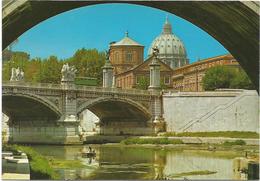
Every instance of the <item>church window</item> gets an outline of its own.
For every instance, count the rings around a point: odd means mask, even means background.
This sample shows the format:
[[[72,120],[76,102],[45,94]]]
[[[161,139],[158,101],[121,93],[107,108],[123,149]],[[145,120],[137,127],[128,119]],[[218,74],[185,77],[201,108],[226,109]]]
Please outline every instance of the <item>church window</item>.
[[[118,62],[119,60],[119,53],[117,51],[115,54],[115,61]]]
[[[170,83],[170,78],[171,77],[168,76],[164,77],[164,83],[167,85],[171,84]]]
[[[126,61],[130,62],[131,60],[132,62],[132,52],[127,52],[126,55]]]

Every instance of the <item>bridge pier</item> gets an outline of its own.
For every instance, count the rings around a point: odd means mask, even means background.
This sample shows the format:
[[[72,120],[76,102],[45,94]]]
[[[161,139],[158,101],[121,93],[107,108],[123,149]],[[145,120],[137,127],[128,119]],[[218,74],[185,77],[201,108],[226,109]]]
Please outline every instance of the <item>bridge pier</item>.
[[[117,121],[115,120],[101,121],[99,124],[99,134],[102,135],[129,135],[134,136],[134,135],[138,136],[142,135],[150,135],[154,133],[152,124],[147,123],[146,121],[134,120],[123,120],[121,119]]]
[[[33,120],[35,121],[16,121],[9,124],[9,142],[12,143],[18,143],[41,144],[82,144],[82,140],[81,142],[79,135],[78,122],[68,122],[70,121],[64,122],[49,121],[41,120],[43,121],[37,120]]]
[[[150,91],[156,94],[160,95],[160,66],[158,57],[159,49],[156,47],[154,47],[153,50],[153,60],[151,64],[149,65],[150,67],[150,82],[149,91]],[[154,133],[156,134],[160,132],[164,132],[166,129],[166,124],[163,118],[162,113],[162,100],[161,96],[156,96],[158,97],[155,97],[153,102],[152,109],[153,116],[152,121],[153,121]]]

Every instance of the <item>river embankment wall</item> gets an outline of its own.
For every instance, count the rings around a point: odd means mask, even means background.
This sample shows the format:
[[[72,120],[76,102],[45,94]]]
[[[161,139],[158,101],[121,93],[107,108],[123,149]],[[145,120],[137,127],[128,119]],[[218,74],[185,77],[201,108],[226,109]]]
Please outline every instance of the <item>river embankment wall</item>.
[[[165,92],[162,97],[163,105],[163,116],[166,122],[166,132],[199,132],[222,131],[248,131],[259,132],[259,94],[254,90],[217,90],[219,91],[203,92]]]

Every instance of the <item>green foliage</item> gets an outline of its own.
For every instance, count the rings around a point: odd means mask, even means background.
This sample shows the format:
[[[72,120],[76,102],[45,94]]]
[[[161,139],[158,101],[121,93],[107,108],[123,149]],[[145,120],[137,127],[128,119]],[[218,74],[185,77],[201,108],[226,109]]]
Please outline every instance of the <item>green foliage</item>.
[[[68,63],[69,65],[73,65],[77,68],[76,76],[81,77],[91,77],[96,79],[99,86],[102,82],[102,68],[105,62],[105,53],[99,51],[95,49],[86,49],[82,48],[82,49],[76,51],[72,57],[65,60],[60,60],[55,56],[51,56],[45,59],[35,58],[30,60],[29,54],[22,52],[11,52],[11,56],[9,56],[10,51],[6,51],[6,58],[11,57],[10,60],[3,62],[3,81],[9,81],[11,74],[11,68],[15,68],[20,67],[25,73],[25,81],[29,82],[50,83],[60,83],[61,77],[61,69],[63,64]]]
[[[173,174],[169,175],[168,177],[172,178],[176,178],[181,177],[195,175],[206,175],[218,173],[215,171],[201,170],[198,171],[184,172]]]
[[[3,148],[4,150],[13,151],[14,153],[18,153],[18,150],[23,152],[27,154],[29,160],[30,166],[30,178],[33,179],[60,179],[60,177],[51,167],[47,159],[30,147],[25,146],[11,145],[4,145]]]
[[[11,52],[11,56],[7,58],[11,58],[10,59],[3,62],[3,71],[2,69],[3,80],[9,80],[10,78],[11,73],[11,69],[14,68],[20,67],[23,70],[25,70],[27,67],[28,66],[30,57],[29,54],[28,54],[24,52]]]
[[[209,90],[211,91],[220,88],[230,88],[249,89],[253,89],[254,87],[252,83],[246,74],[242,69],[229,67],[225,66],[216,66],[207,70],[205,76],[204,76],[202,81],[204,90]]]
[[[220,88],[230,88],[230,83],[234,76],[234,70],[231,69],[231,68],[224,66],[216,66],[207,70],[204,77],[203,78],[202,83],[203,81],[203,88],[206,90],[214,90]]]
[[[140,78],[136,77],[138,78],[138,82],[136,86],[137,88],[138,89],[147,90],[149,86],[150,82],[149,83],[149,78],[145,76],[141,76]]]
[[[244,70],[240,69],[236,72],[236,76],[233,76],[235,77],[231,80],[230,87],[232,88],[236,88],[240,89],[238,88],[247,89],[254,89],[254,86],[251,81],[247,75]]]
[[[216,132],[184,132],[180,133],[168,132],[163,134],[163,136],[170,137],[168,136],[185,137],[221,137],[238,138],[259,138],[259,134],[255,132],[250,132],[232,131],[220,131]]]
[[[70,169],[70,168],[74,169],[81,168],[85,168],[85,166],[86,165],[82,164],[81,160],[65,160],[55,159],[51,159],[50,162],[50,166],[51,164],[52,168],[57,168]]]
[[[41,62],[38,73],[36,75],[36,82],[51,83],[59,83],[61,79],[61,70],[63,62],[59,61],[57,57],[53,56],[51,56],[47,59],[45,59]]]
[[[84,48],[77,50],[73,57],[67,60],[66,63],[67,61],[70,65],[74,65],[78,71],[77,72],[77,76],[80,77],[90,77],[97,78],[98,84],[101,85],[102,81],[102,75],[103,77],[102,68],[105,63],[105,52],[99,52],[98,50],[94,49],[87,49]]]
[[[168,88],[167,85],[166,86],[163,79],[161,79],[160,84],[160,88],[163,89],[167,89]]]
[[[7,131],[2,129],[2,145],[5,145],[7,142],[5,138],[6,138],[7,132]]]
[[[79,78],[75,78],[75,84],[78,85],[94,86],[97,86],[98,84],[98,83],[96,78],[89,78],[87,77],[81,78],[77,77]]]
[[[234,141],[226,141],[222,144],[225,146],[229,146],[238,145],[246,145],[246,142],[243,140],[236,140]]]
[[[12,51],[7,48],[3,50],[2,53],[2,57],[3,63],[5,61],[9,61],[10,60],[12,55]]]
[[[133,144],[183,144],[182,140],[171,140],[167,138],[128,138],[130,139],[122,140],[121,143],[126,145]]]

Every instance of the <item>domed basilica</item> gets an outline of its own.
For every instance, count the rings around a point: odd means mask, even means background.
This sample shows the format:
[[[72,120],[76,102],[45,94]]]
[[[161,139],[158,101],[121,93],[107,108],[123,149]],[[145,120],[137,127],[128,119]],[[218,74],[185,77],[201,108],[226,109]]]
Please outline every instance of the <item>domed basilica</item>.
[[[172,28],[167,16],[166,20],[165,24],[164,24],[162,33],[157,37],[154,40],[150,46],[149,50],[148,51],[148,56],[152,55],[153,50],[152,48],[156,47],[159,49],[159,53],[158,57],[161,58],[159,59],[174,69],[185,65],[189,63],[186,52],[185,47],[183,43],[177,36],[172,33]]]
[[[142,87],[139,85],[149,84],[150,74],[150,65],[153,59],[152,52],[153,54],[153,48],[157,47],[160,50],[158,55],[160,67],[160,81],[164,89],[173,89],[181,91],[203,91],[202,83],[202,79],[205,74],[205,71],[209,68],[216,65],[233,65],[238,66],[237,61],[229,54],[210,58],[189,64],[185,47],[180,38],[173,34],[171,25],[167,17],[166,18],[161,34],[154,39],[149,48],[148,53],[148,57],[144,61],[144,46],[130,38],[127,32],[124,38],[117,42],[110,43],[110,61],[113,67],[114,78],[114,86],[125,89],[138,88]]]

